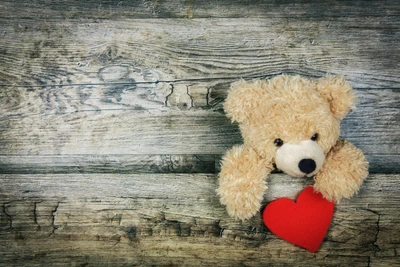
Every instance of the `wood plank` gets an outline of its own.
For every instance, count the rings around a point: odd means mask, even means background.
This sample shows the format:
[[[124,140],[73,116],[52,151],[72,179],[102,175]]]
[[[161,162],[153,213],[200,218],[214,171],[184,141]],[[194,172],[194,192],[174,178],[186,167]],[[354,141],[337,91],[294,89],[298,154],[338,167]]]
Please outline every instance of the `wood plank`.
[[[0,155],[0,173],[5,174],[60,174],[83,173],[153,173],[219,173],[222,154],[199,154],[195,155],[189,154],[178,155],[174,154],[152,155],[129,154],[125,155],[95,155],[91,154],[83,155],[9,155]],[[369,168],[370,173],[397,173],[398,169],[399,155],[394,155],[366,154],[371,166]]]
[[[319,253],[313,254],[282,241],[268,231],[258,216],[242,223],[229,218],[215,194],[216,175],[143,174],[139,175],[130,174],[116,175],[109,174],[29,175],[2,174],[0,178],[2,185],[0,193],[0,255],[0,264],[27,264],[37,266],[43,263],[57,265],[68,259],[71,264],[85,264],[99,266],[114,264],[164,265],[169,262],[178,265],[229,266],[243,264],[254,266],[264,266],[268,264],[275,266],[291,265],[302,266],[318,265],[329,266],[367,266],[379,266],[379,262],[398,262],[400,216],[399,175],[371,175],[367,180],[356,197],[336,205],[333,221]],[[279,174],[272,174],[269,180],[269,189],[265,196],[265,203],[279,197],[294,197],[311,181],[307,179],[298,179]]]
[[[48,174],[71,173],[216,173],[216,162],[215,155],[206,155],[208,154],[194,155],[187,154],[179,155],[173,154],[165,155],[128,155],[67,155],[63,156],[57,155],[46,155],[48,156],[32,155],[25,156],[19,155],[0,155],[0,173],[5,174]]]
[[[299,17],[312,18],[331,17],[372,16],[376,17],[389,16],[398,16],[400,12],[396,1],[377,1],[369,2],[367,6],[364,1],[335,1],[331,0],[322,2],[298,1],[293,0],[289,1],[249,1],[243,0],[221,1],[185,1],[181,0],[177,1],[104,1],[100,2],[92,0],[82,2],[75,0],[42,3],[38,1],[19,0],[15,1],[10,0],[6,1],[2,0],[0,16],[10,19],[20,19],[25,18],[46,19],[49,17],[60,19],[88,18],[101,19],[150,18],[231,18],[256,17],[264,18],[277,17]]]
[[[231,125],[223,115],[208,115],[200,116],[196,113],[191,115],[181,116],[154,115],[152,116],[125,111],[114,114],[105,112],[94,114],[89,113],[42,117],[35,119],[29,117],[5,121],[5,129],[1,133],[1,139],[0,146],[3,156],[10,155],[91,155],[126,154],[130,155],[165,154],[222,154],[233,145],[241,142],[241,137],[237,125]],[[371,117],[374,111],[366,112],[352,120],[343,121],[343,135],[363,150],[371,162],[371,167],[377,172],[398,170],[398,157],[399,153],[398,130],[399,126],[392,114],[387,114],[388,119],[379,121],[379,117]],[[371,116],[369,121],[365,116]],[[376,130],[370,131],[373,126]]]
[[[215,170],[214,163],[208,160],[204,164],[197,161],[198,167],[191,167],[195,155],[212,155],[217,158],[233,145],[243,142],[237,125],[231,124],[222,112],[222,105],[229,85],[225,83],[209,87],[210,82],[198,82],[188,91],[182,89],[179,96],[177,91],[167,94],[156,90],[139,89],[139,93],[133,90],[125,90],[97,88],[89,98],[86,93],[81,95],[67,88],[52,89],[47,87],[33,90],[22,88],[18,89],[8,88],[0,91],[0,144],[2,171],[8,173],[26,172],[22,169],[42,173],[85,170],[89,172],[107,171],[103,164],[108,164],[110,170],[125,172],[147,172],[154,166],[154,173],[167,169],[156,167],[159,158],[155,157],[146,163],[131,163],[138,160],[142,162],[145,155],[187,155],[186,159],[178,159],[187,165],[178,168],[179,172],[188,170],[209,172]],[[399,133],[400,96],[399,91],[393,89],[375,90],[358,90],[359,100],[358,108],[342,121],[342,137],[347,138],[363,150],[370,162],[371,171],[379,173],[399,171]],[[75,155],[69,159],[64,156],[65,167],[57,167],[62,155]],[[89,155],[100,160],[98,164],[78,155]],[[33,157],[34,154],[42,156],[43,164]],[[46,171],[42,168],[50,163],[55,165]],[[80,157],[83,161],[78,164],[75,157]],[[117,160],[105,155],[116,155]],[[213,161],[218,164],[219,159]],[[20,156],[26,156],[23,160]],[[181,96],[186,95],[186,99]]]
[[[399,88],[400,82],[397,72],[400,60],[397,45],[399,40],[400,24],[396,17],[387,16],[382,18],[348,18],[316,20],[297,18],[239,19],[198,19],[189,21],[177,19],[166,20],[152,19],[128,19],[121,21],[48,20],[44,21],[30,20],[21,20],[17,27],[12,20],[1,20],[3,34],[0,44],[0,61],[3,71],[0,72],[0,84],[19,86],[57,86],[74,85],[83,90],[90,84],[147,82],[206,79],[228,79],[235,80],[241,77],[264,77],[281,73],[295,73],[311,76],[322,76],[328,73],[345,75],[356,88]]]

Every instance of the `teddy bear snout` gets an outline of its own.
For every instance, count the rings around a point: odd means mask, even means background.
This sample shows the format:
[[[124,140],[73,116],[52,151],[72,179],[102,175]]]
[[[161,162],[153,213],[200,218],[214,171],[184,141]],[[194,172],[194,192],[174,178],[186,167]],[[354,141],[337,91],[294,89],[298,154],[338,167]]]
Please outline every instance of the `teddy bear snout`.
[[[305,176],[310,177],[316,174],[322,166],[325,159],[325,156],[321,147],[315,141],[309,140],[305,140],[297,143],[288,143],[284,144],[277,150],[276,154],[275,161],[277,168],[288,174],[292,176],[299,177],[303,177]]]
[[[312,159],[303,159],[299,162],[298,166],[301,172],[308,174],[313,173],[316,168],[316,162]]]

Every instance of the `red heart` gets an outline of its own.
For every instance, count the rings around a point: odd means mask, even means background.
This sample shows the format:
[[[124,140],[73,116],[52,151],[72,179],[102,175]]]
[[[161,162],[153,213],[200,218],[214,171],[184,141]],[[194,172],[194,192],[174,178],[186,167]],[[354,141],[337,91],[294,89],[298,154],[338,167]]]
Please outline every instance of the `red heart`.
[[[309,250],[313,252],[317,251],[325,236],[331,222],[334,208],[334,203],[324,199],[320,193],[314,191],[313,187],[309,186],[301,192],[297,199],[297,203],[287,198],[282,198],[271,202],[265,209],[263,213],[263,219],[266,226],[276,235],[282,239],[291,243]]]

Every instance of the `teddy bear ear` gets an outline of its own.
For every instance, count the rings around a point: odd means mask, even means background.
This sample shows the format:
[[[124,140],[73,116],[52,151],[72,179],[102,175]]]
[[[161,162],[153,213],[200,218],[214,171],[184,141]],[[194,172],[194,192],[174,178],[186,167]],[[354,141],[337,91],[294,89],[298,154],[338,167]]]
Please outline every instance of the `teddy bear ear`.
[[[241,80],[232,84],[227,97],[224,104],[224,109],[226,113],[227,117],[231,118],[233,122],[241,123],[250,118],[251,114],[254,114],[255,110],[257,110],[257,106],[259,105],[259,101],[262,97],[264,89],[261,81],[249,82],[243,81],[245,80]]]
[[[340,119],[344,118],[351,109],[354,108],[355,99],[355,95],[354,91],[349,83],[341,76],[328,76],[321,78],[317,81],[317,90],[321,96],[325,98],[329,102],[331,111],[336,118]]]

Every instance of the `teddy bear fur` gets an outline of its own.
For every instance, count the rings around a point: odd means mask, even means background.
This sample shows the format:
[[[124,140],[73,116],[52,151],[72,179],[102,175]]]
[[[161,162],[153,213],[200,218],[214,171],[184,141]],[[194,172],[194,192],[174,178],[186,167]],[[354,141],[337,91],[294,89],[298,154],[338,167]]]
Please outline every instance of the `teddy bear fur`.
[[[368,163],[361,151],[349,142],[339,138],[340,132],[340,122],[354,106],[355,96],[353,89],[341,76],[329,76],[314,80],[298,76],[279,75],[269,80],[247,82],[242,80],[232,85],[224,105],[224,109],[228,117],[239,124],[244,143],[228,150],[222,159],[217,192],[223,205],[225,205],[230,216],[243,220],[250,218],[260,211],[264,193],[267,188],[266,181],[267,175],[277,167],[282,166],[282,170],[290,175],[301,177],[306,176],[314,176],[314,189],[322,194],[327,200],[338,202],[343,198],[350,198],[358,191],[363,181],[368,175]],[[315,167],[314,171],[304,173],[300,171],[296,161],[303,157],[314,159],[310,171]],[[282,140],[283,145],[277,141]]]

